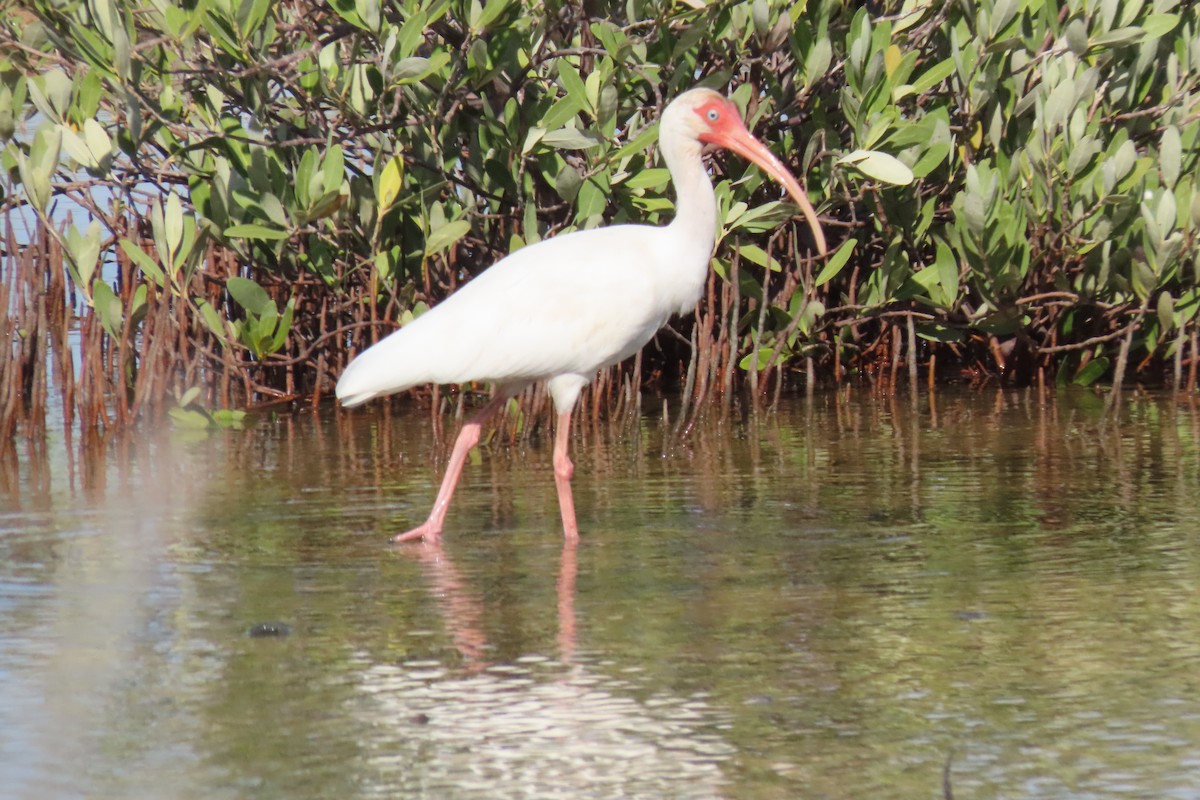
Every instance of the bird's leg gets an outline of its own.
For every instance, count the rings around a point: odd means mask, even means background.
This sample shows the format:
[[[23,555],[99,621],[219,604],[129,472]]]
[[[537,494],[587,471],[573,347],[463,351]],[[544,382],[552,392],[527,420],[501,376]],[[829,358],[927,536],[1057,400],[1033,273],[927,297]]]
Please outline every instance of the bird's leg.
[[[440,539],[446,514],[469,451],[477,444],[480,438],[482,425],[504,406],[508,398],[504,392],[498,392],[496,396],[477,414],[464,424],[455,442],[443,480],[429,518],[422,525],[394,537],[392,542],[401,542],[419,539],[435,542]]]
[[[567,453],[570,433],[570,411],[558,414],[553,461],[555,477],[564,531],[565,539],[573,542],[578,540],[578,530],[572,491],[570,483],[573,473],[573,465]]]
[[[565,539],[563,546],[560,570],[557,583],[559,629],[558,640],[560,656],[563,663],[569,665],[573,662],[576,649],[576,617],[574,604],[577,570],[577,541],[569,539]]]

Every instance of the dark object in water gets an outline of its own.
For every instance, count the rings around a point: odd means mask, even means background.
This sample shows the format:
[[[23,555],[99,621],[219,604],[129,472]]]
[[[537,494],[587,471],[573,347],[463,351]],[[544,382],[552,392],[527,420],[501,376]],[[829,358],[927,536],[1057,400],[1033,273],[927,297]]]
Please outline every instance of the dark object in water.
[[[277,622],[262,622],[251,626],[247,631],[247,635],[251,638],[284,637],[289,636],[292,632],[291,627],[285,623]]]

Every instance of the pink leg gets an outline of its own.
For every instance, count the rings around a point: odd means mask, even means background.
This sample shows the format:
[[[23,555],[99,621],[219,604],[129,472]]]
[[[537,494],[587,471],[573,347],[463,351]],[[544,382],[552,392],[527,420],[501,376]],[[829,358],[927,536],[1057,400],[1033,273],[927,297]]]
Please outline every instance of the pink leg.
[[[557,585],[559,630],[558,639],[561,660],[565,664],[572,664],[576,649],[576,617],[574,604],[577,569],[577,541],[566,539],[563,546],[561,565]]]
[[[469,451],[477,444],[480,438],[482,425],[496,413],[508,400],[507,395],[502,392],[496,395],[482,410],[464,425],[457,438],[451,454],[444,478],[430,515],[426,522],[415,528],[394,537],[392,542],[402,542],[417,539],[423,539],[429,542],[436,542],[440,540],[447,511]]]
[[[570,483],[573,473],[573,465],[567,453],[570,433],[570,411],[558,414],[556,437],[553,458],[555,477],[564,531],[565,540],[573,542],[578,540],[578,530],[572,492]]]

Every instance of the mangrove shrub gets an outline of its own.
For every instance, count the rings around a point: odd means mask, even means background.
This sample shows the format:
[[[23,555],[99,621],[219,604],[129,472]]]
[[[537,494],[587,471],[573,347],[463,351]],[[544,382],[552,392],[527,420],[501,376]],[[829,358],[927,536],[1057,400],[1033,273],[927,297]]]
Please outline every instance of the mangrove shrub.
[[[326,393],[348,357],[517,247],[570,230],[629,221],[664,222],[673,208],[667,173],[654,154],[655,120],[668,100],[697,83],[727,91],[757,132],[803,180],[825,220],[832,255],[816,261],[802,224],[758,173],[735,159],[713,163],[722,220],[712,283],[695,316],[676,322],[639,361],[636,383],[684,384],[696,398],[746,385],[756,393],[802,369],[807,380],[879,380],[904,362],[947,378],[1090,383],[1099,379],[1194,382],[1197,350],[1200,91],[1200,9],[1174,0],[985,0],[981,2],[627,2],[622,5],[511,0],[338,0],[328,3],[258,0],[24,0],[0,21],[0,119],[6,292],[20,292],[16,272],[67,270],[63,303],[73,298],[87,328],[83,358],[108,365],[102,396],[117,397],[127,417],[198,385],[205,405],[240,405]],[[33,345],[14,343],[5,357],[9,376],[28,374]],[[13,319],[9,342],[28,341],[32,323]]]

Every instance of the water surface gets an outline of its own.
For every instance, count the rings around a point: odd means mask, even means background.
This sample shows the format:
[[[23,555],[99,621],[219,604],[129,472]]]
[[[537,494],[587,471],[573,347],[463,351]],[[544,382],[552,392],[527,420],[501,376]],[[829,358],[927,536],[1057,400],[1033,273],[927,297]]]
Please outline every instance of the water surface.
[[[1130,397],[1114,421],[1094,395],[993,392],[908,401],[842,394],[797,401],[761,418],[710,421],[679,442],[652,416],[626,425],[579,425],[573,447],[581,543],[563,546],[547,440],[490,443],[467,467],[441,548],[389,545],[386,537],[425,518],[448,447],[431,435],[427,413],[366,412],[261,420],[252,428],[195,441],[143,433],[67,458],[55,439],[37,460],[23,442],[0,466],[0,795],[16,797],[841,798],[946,796],[1031,798],[1200,797],[1200,414],[1194,404],[1167,397]]]

